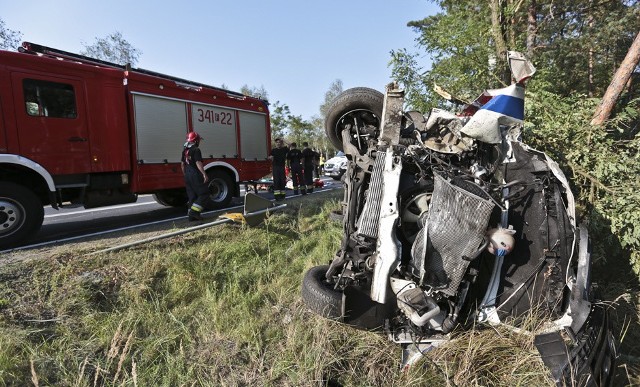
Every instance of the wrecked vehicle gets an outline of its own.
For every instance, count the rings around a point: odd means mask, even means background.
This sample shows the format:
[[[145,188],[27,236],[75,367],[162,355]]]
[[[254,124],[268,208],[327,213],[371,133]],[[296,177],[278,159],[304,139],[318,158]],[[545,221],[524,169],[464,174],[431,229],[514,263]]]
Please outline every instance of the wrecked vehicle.
[[[503,89],[489,90],[466,108],[466,118],[435,108],[428,114],[403,110],[403,91],[391,83],[384,94],[369,88],[348,89],[336,98],[330,107],[325,122],[326,133],[335,147],[344,151],[349,159],[344,179],[343,220],[344,235],[340,247],[330,264],[311,268],[304,276],[301,294],[307,307],[319,315],[362,329],[379,331],[403,347],[403,366],[411,365],[426,351],[449,339],[454,328],[477,322],[492,324],[512,324],[534,312],[550,320],[548,330],[535,336],[535,344],[558,385],[610,385],[616,353],[606,308],[597,301],[590,280],[590,249],[587,228],[577,224],[574,199],[566,178],[554,160],[520,142],[520,129],[524,114],[524,83],[536,70],[519,52],[508,53],[515,84]]]

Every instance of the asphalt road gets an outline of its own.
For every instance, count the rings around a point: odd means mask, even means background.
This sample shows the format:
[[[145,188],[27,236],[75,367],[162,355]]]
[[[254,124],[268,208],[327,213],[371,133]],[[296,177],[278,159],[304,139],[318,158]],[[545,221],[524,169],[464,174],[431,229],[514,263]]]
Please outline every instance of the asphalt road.
[[[134,234],[135,228],[158,222],[172,222],[181,223],[186,220],[186,210],[182,208],[165,207],[155,202],[152,195],[141,195],[135,203],[89,209],[81,207],[66,207],[56,210],[50,207],[46,207],[43,225],[38,233],[31,238],[27,243],[18,249],[26,249],[37,246],[45,246],[50,243],[63,243],[68,240],[80,240],[85,237],[101,233],[107,233],[123,229],[130,229]],[[242,211],[243,198],[234,198],[231,206],[221,211],[210,211],[210,213],[218,212]],[[339,182],[323,177],[326,189],[334,188]],[[273,195],[265,191],[260,191],[258,194],[273,201]],[[287,191],[287,197],[292,196],[292,191]],[[240,194],[244,195],[244,188]]]

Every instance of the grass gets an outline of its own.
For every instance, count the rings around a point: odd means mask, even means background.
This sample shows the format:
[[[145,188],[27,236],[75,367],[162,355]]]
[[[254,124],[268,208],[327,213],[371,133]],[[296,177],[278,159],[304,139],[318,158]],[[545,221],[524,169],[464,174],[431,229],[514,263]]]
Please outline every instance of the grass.
[[[69,252],[43,259],[13,263],[0,267],[0,385],[113,386],[339,386],[423,386],[552,385],[534,347],[533,337],[502,329],[476,329],[457,333],[453,341],[431,352],[423,361],[406,372],[400,372],[401,349],[381,335],[357,330],[320,318],[307,310],[300,299],[302,275],[312,266],[329,263],[341,240],[341,226],[330,219],[329,212],[340,207],[341,194],[336,192],[289,202],[287,209],[268,218],[262,226],[253,229],[227,224],[109,254],[84,256],[85,251]]]

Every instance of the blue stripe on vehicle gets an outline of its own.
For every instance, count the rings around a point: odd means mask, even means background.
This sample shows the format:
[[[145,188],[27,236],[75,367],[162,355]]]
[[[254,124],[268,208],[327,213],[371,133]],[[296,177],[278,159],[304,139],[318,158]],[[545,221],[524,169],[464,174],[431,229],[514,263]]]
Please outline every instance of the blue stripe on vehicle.
[[[506,95],[498,95],[491,99],[491,100],[481,107],[481,109],[492,111],[501,114],[520,120],[524,120],[524,100],[520,98],[515,97]]]

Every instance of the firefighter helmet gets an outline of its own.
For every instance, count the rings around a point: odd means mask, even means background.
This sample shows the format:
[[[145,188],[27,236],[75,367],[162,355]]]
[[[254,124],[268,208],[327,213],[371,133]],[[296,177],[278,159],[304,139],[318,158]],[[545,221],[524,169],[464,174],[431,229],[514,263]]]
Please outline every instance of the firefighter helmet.
[[[205,140],[197,133],[199,132],[191,132],[187,133],[187,142],[197,142],[195,141]]]
[[[195,131],[193,132],[189,132],[187,135],[187,142],[196,142],[204,139]]]

